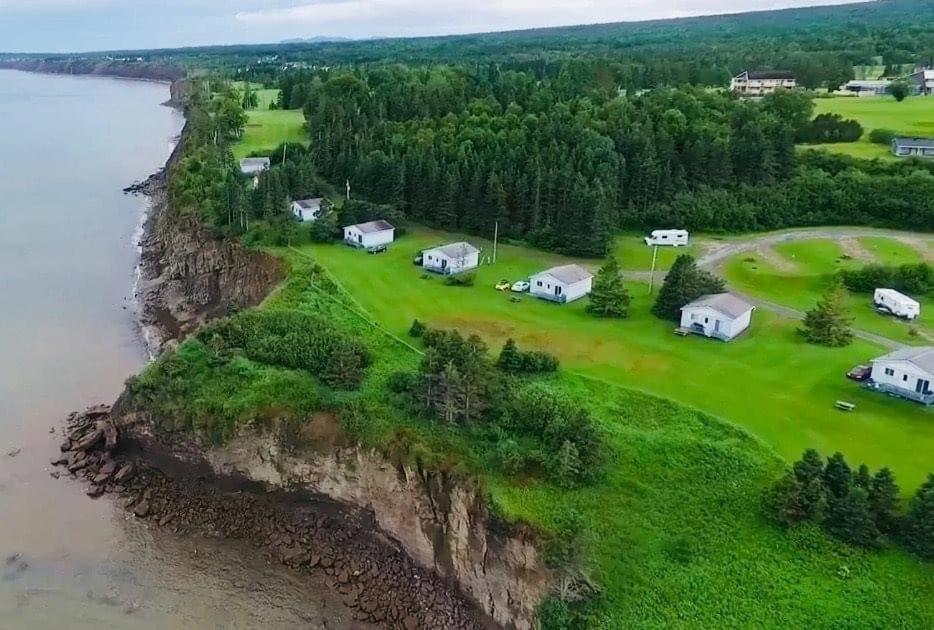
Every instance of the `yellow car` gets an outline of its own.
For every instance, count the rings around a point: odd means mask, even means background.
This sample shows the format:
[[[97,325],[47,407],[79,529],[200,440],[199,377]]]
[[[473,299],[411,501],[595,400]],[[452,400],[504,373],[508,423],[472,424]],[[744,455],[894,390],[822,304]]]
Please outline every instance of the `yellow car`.
[[[501,280],[495,285],[495,289],[499,291],[509,291],[511,288],[511,283],[507,280]]]

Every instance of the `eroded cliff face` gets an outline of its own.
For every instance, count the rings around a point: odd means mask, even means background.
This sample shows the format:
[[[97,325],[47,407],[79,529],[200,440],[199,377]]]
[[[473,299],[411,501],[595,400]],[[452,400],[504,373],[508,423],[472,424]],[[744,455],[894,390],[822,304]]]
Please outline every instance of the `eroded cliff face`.
[[[397,541],[411,558],[421,565],[455,581],[463,592],[478,604],[484,612],[505,628],[529,630],[535,627],[535,607],[548,593],[553,580],[534,544],[534,536],[521,528],[508,528],[497,524],[486,509],[482,494],[475,484],[439,471],[428,471],[394,463],[378,452],[353,446],[331,446],[299,449],[287,447],[273,434],[245,434],[227,445],[207,452],[207,458],[217,475],[240,475],[276,489],[288,489],[321,494],[341,503],[370,511],[380,529]]]

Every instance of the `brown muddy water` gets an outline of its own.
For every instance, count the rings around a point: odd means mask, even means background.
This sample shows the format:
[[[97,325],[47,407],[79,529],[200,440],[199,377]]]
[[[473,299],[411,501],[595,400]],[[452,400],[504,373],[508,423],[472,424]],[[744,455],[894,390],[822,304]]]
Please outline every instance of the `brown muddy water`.
[[[348,614],[325,587],[266,563],[260,552],[223,541],[178,537],[149,528],[107,499],[90,500],[79,481],[51,478],[50,458],[57,456],[63,418],[70,411],[115,399],[126,377],[142,368],[147,358],[133,312],[132,293],[137,256],[136,241],[146,200],[121,194],[121,189],[157,170],[168,156],[184,121],[179,113],[159,105],[169,98],[168,85],[97,78],[36,75],[0,70],[0,628],[352,628]]]

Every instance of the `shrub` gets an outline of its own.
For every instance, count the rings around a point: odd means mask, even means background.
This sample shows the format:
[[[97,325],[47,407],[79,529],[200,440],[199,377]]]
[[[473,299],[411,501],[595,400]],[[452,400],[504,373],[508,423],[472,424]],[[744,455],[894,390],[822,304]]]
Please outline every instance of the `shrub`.
[[[461,274],[452,274],[445,277],[445,284],[449,286],[464,287],[469,287],[474,285],[475,281],[475,274],[471,273],[463,273]]]
[[[896,135],[894,131],[886,129],[873,129],[869,134],[869,141],[872,143],[890,146]]]
[[[416,338],[420,338],[424,333],[427,327],[417,319],[413,321],[413,322],[408,332],[409,336]]]
[[[515,374],[531,374],[556,372],[559,366],[559,362],[557,358],[545,352],[537,351],[524,352],[519,350],[513,339],[509,339],[503,347],[497,362],[497,367],[504,372]]]
[[[871,293],[877,288],[891,288],[901,291],[921,295],[934,290],[934,269],[930,264],[924,263],[908,264],[899,266],[867,265],[859,269],[842,271],[840,275],[843,283],[849,290],[859,293]]]
[[[826,113],[817,116],[799,131],[796,138],[798,142],[812,144],[851,142],[857,142],[863,134],[863,129],[858,121],[844,118],[838,114]]]
[[[415,374],[407,372],[393,372],[388,378],[386,382],[387,387],[392,393],[402,394],[411,393],[415,389],[418,378]]]

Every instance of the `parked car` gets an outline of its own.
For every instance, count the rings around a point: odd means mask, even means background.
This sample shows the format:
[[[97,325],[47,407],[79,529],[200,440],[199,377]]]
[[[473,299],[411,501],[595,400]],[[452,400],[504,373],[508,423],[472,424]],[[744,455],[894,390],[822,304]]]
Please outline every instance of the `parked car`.
[[[496,290],[501,291],[508,291],[511,287],[511,283],[507,280],[500,280],[495,286]]]
[[[870,376],[872,371],[871,367],[866,365],[858,365],[847,373],[847,378],[860,382],[866,381]]]
[[[530,290],[530,283],[526,281],[517,281],[512,285],[511,290],[512,292],[521,293],[526,292]]]
[[[368,253],[373,254],[379,254],[388,251],[388,247],[385,245],[379,245],[377,246],[371,247],[367,249]]]

